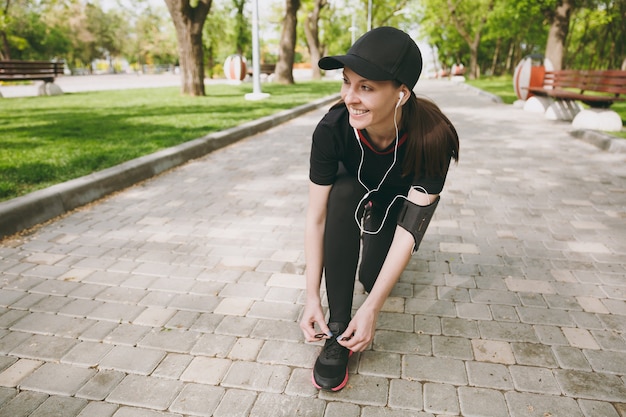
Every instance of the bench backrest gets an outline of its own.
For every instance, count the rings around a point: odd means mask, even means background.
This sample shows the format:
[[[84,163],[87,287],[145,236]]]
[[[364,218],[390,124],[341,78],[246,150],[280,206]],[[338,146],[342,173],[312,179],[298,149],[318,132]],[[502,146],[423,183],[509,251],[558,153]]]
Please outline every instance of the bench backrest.
[[[64,74],[64,62],[42,61],[29,61],[5,60],[0,62],[0,79],[54,79],[55,76]]]
[[[571,88],[578,89],[582,92],[590,91],[613,94],[615,95],[626,94],[626,71],[622,70],[560,70],[556,71],[546,71],[544,78],[544,88],[563,89]]]

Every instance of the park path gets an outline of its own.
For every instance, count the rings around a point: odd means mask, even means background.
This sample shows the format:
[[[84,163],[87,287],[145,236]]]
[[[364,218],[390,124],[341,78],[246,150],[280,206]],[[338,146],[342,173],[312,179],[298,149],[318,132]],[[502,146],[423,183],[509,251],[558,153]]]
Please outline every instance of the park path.
[[[460,164],[451,168],[437,213],[421,246],[386,303],[372,348],[351,358],[349,385],[339,393],[318,392],[310,383],[311,368],[321,346],[303,342],[297,323],[303,306],[304,284],[303,230],[307,191],[308,155],[311,134],[324,109],[317,110],[215,152],[45,224],[28,234],[0,242],[0,417],[171,417],[194,416],[237,417],[432,417],[436,416],[625,417],[626,409],[626,155],[604,151],[569,136],[569,126],[495,102],[464,87],[444,80],[423,80],[417,84],[417,92],[437,101],[457,127],[461,138]]]

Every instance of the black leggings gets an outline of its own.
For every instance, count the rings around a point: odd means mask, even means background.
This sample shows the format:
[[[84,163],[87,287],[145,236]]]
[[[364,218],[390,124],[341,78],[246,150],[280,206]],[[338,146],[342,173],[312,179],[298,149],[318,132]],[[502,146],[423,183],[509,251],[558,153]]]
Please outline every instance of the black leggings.
[[[363,233],[363,245],[361,254],[361,232],[355,220],[355,210],[366,191],[359,181],[341,168],[338,176],[330,191],[324,237],[324,269],[330,313],[329,322],[339,322],[348,323],[352,315],[352,306],[356,272],[359,268],[359,279],[367,292],[371,291],[385,260],[394,236],[399,207],[398,200],[391,209],[382,229],[376,234]],[[377,231],[383,219],[387,205],[374,202],[365,215],[365,230]],[[365,201],[360,206],[357,218],[361,219],[364,213]],[[361,255],[361,262],[359,267],[359,255]]]

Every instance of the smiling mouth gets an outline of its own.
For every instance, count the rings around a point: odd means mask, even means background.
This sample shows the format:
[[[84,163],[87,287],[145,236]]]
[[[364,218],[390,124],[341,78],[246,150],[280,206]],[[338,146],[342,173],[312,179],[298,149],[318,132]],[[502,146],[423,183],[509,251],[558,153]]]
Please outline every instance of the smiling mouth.
[[[369,110],[364,110],[352,108],[350,108],[350,114],[355,116],[359,116],[365,114],[369,112]]]

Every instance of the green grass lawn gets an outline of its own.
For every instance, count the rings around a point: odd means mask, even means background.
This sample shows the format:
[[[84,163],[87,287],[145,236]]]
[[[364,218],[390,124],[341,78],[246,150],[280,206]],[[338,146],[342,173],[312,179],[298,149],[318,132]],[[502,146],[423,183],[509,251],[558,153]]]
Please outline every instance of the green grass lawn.
[[[505,77],[487,77],[477,80],[467,80],[467,85],[468,84],[501,97],[504,103],[511,104],[517,99],[513,86],[512,77],[509,76]],[[622,120],[622,125],[626,124],[626,102],[622,101],[620,102],[615,102],[611,107],[611,109],[618,113]],[[623,128],[621,132],[610,132],[611,134],[619,137],[626,138],[626,133]]]
[[[272,94],[269,98],[261,101],[246,101],[244,95],[253,91],[250,84],[237,85],[219,84],[206,86],[206,97],[183,97],[178,87],[78,93],[50,97],[0,98],[0,201],[5,200],[107,168],[135,158],[312,101],[339,92],[341,82],[311,81],[288,85],[268,83],[263,85],[263,92]]]

